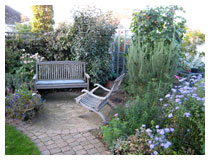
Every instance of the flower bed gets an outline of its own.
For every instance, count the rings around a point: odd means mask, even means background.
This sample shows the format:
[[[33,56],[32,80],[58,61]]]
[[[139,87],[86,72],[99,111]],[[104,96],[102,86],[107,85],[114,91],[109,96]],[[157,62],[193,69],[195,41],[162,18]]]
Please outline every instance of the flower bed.
[[[43,103],[43,100],[41,99],[41,95],[34,93],[31,91],[30,91],[25,87],[21,87],[21,89],[20,90],[19,88],[15,94],[9,94],[9,95],[5,97],[5,111],[6,117],[15,118],[21,119],[24,120],[32,119],[35,115],[36,112],[40,110]]]
[[[147,123],[146,118],[140,120],[139,122],[137,118],[133,123],[139,123],[143,122],[149,125],[142,124],[142,126],[137,129],[134,134],[132,134],[129,120],[124,119],[125,117],[123,116],[124,112],[118,112],[114,114],[114,117],[108,126],[102,127],[102,132],[104,140],[107,143],[114,154],[151,154],[155,155],[160,154],[205,154],[205,82],[201,75],[197,76],[193,76],[188,83],[187,78],[181,78],[175,75],[175,78],[179,80],[180,84],[171,89],[171,92],[165,95],[165,97],[159,99],[159,106],[163,113],[156,113],[159,120],[159,124],[156,118],[150,118],[150,124]],[[150,114],[146,109],[145,112],[140,115],[143,116]],[[132,106],[129,106],[129,110],[133,110]],[[138,106],[140,107],[137,111],[141,110],[140,109],[142,106]],[[129,118],[132,119],[136,115],[134,114],[134,116]],[[124,110],[126,110],[128,106],[126,106]]]

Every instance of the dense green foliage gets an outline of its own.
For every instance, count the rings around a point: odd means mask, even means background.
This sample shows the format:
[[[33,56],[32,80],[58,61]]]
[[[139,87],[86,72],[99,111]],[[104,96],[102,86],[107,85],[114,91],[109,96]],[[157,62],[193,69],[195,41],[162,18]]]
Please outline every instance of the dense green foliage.
[[[29,24],[26,24],[16,23],[15,26],[16,31],[20,33],[28,33],[32,32],[32,26],[29,22]]]
[[[33,55],[31,55],[24,50],[26,49],[17,49],[19,48],[15,45],[16,46],[11,45],[13,46],[6,46],[5,51],[5,82],[6,90],[10,89],[10,92],[13,92],[20,87],[23,83],[28,84],[28,86],[31,90],[33,88],[32,83],[32,77],[34,76],[35,72],[35,65],[36,61],[40,61],[42,59],[41,58],[37,53]],[[7,43],[14,43],[11,41]]]
[[[101,131],[104,136],[104,140],[108,145],[110,148],[115,144],[117,139],[120,137],[126,137],[130,135],[134,134],[136,129],[141,127],[142,124],[146,124],[147,126],[151,126],[151,120],[153,120],[161,124],[160,119],[161,115],[162,117],[162,112],[158,104],[154,104],[154,99],[157,97],[152,97],[151,94],[146,94],[142,96],[144,97],[143,98],[135,97],[137,98],[133,101],[129,102],[124,106],[115,109],[114,112],[117,116],[111,120],[107,127],[105,126],[101,127]]]
[[[26,88],[27,87],[23,85],[19,88],[21,89],[16,90],[16,92],[15,94],[11,94],[11,92],[5,99],[5,111],[6,117],[14,118],[18,118],[24,120],[32,119],[35,115],[36,112],[39,111],[41,106],[42,106],[43,100],[42,100],[40,95],[38,94],[36,94]]]
[[[183,8],[177,6],[170,5],[172,6],[161,7],[163,6],[152,8],[148,7],[145,9],[135,13],[131,24],[131,28],[133,33],[134,33],[133,40],[137,40],[137,36],[143,37],[144,43],[149,46],[153,46],[153,43],[156,43],[156,41],[161,39],[166,40],[167,43],[171,43],[173,40],[176,43],[180,44],[184,35],[185,31],[185,25],[186,21],[182,16],[176,15],[178,11],[179,12],[184,12]]]
[[[17,39],[15,42],[7,42],[10,44],[20,49],[25,49],[27,53],[30,53],[30,55],[37,53],[46,60],[50,61],[59,60],[57,61],[63,60],[82,61],[86,62],[86,66],[87,72],[91,77],[91,82],[95,83],[95,82],[103,84],[112,76],[110,63],[111,57],[109,50],[110,44],[112,40],[112,36],[115,32],[116,24],[112,20],[112,16],[111,12],[103,13],[98,9],[92,8],[86,8],[74,11],[74,21],[73,25],[66,24],[61,26],[54,31],[46,33],[35,40],[28,40],[26,41]]]
[[[43,32],[52,31],[53,29],[53,24],[55,23],[53,19],[54,14],[53,7],[52,5],[33,5],[32,8],[33,16],[34,16],[31,23],[32,23],[32,32]]]
[[[8,155],[40,155],[40,152],[33,142],[25,135],[18,131],[13,127],[9,125],[6,124],[5,129],[5,154]]]

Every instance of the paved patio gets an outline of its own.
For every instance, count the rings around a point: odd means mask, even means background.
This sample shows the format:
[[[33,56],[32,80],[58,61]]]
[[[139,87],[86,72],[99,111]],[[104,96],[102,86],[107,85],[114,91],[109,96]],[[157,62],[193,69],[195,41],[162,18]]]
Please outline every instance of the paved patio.
[[[93,155],[98,154],[102,155],[111,154],[106,149],[104,145],[96,136],[92,134],[91,130],[98,129],[103,123],[99,116],[95,113],[91,112],[86,109],[75,103],[74,98],[82,93],[68,92],[58,92],[56,93],[51,93],[44,96],[44,98],[46,101],[42,110],[37,115],[31,123],[27,122],[23,122],[19,120],[6,120],[6,122],[14,126],[25,134],[30,137],[33,142],[37,145],[41,153],[41,154],[50,155]],[[109,106],[106,106],[101,112],[107,117],[110,110]]]

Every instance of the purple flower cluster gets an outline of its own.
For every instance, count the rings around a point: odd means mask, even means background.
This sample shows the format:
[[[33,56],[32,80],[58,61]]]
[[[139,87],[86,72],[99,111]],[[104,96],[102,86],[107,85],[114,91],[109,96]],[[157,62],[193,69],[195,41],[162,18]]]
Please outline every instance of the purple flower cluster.
[[[152,133],[154,132],[149,128],[148,128],[145,130],[148,135],[150,138],[150,140],[148,142],[150,146],[150,148],[153,152],[152,151],[152,155],[156,155],[159,154],[157,150],[159,148],[166,149],[170,147],[172,145],[171,142],[166,139],[166,134],[169,134],[170,132],[174,132],[174,128],[166,128],[160,129],[159,125],[156,125],[155,128],[156,128],[156,132]]]
[[[43,104],[43,100],[42,100],[40,95],[36,94],[32,95],[31,93],[29,90],[29,92],[22,95],[21,95],[18,90],[18,93],[14,94],[10,94],[10,95],[5,97],[5,115],[9,117],[16,118],[21,118],[25,117],[25,110],[31,109],[35,109],[36,107],[37,111],[42,104]],[[30,93],[31,95],[29,95]]]
[[[197,90],[201,88],[199,87],[203,87],[204,90],[205,88],[205,83],[206,82],[202,81],[202,75],[197,75],[199,76],[192,76],[189,83],[187,80],[187,78],[178,79],[180,80],[178,81],[182,83],[182,85],[176,86],[173,87],[171,93],[168,93],[165,97],[165,99],[168,99],[168,102],[173,103],[174,106],[175,104],[175,109],[172,109],[171,112],[173,113],[168,114],[168,118],[172,118],[174,110],[178,110],[180,109],[180,105],[184,105],[185,101],[186,101],[190,98],[192,98],[196,100],[197,101],[202,102],[203,106],[205,106],[205,97],[199,97],[198,93],[197,95]],[[170,107],[170,104],[166,103],[167,104],[163,104],[162,107],[163,109],[168,108],[169,105]],[[187,112],[182,116],[187,117],[191,116],[189,115],[191,114]],[[200,84],[202,85],[198,85],[198,81]],[[163,101],[162,98],[161,101]],[[204,108],[201,109],[204,110]]]

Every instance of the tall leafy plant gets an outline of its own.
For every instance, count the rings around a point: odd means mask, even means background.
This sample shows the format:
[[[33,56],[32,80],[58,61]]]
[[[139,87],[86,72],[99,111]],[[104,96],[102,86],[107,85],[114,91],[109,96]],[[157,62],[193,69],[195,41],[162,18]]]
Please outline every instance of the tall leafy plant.
[[[179,54],[177,45],[173,41],[169,44],[163,40],[154,42],[154,47],[149,47],[144,45],[144,41],[138,36],[136,43],[132,43],[128,53],[127,60],[127,67],[128,71],[129,79],[130,92],[136,95],[140,95],[148,91],[156,90],[157,96],[163,95],[166,91],[167,93],[168,88],[172,86],[172,81],[176,72],[179,61]]]

